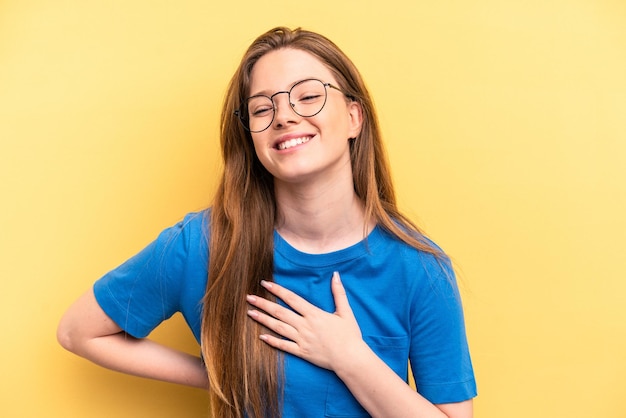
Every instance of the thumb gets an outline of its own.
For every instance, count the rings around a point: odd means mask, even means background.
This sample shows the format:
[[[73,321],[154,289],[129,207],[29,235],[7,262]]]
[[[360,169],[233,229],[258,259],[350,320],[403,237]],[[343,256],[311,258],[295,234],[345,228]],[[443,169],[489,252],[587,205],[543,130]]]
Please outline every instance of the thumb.
[[[348,301],[346,292],[344,287],[341,281],[339,273],[335,271],[333,274],[331,281],[331,289],[335,303],[336,311],[335,313],[340,316],[348,316],[352,317],[353,315],[351,308]]]

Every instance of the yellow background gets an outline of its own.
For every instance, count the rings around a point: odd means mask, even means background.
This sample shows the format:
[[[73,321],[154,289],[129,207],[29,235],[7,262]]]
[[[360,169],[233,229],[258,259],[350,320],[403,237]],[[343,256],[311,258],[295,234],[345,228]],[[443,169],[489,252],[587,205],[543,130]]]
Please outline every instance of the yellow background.
[[[55,327],[62,313],[93,281],[147,244],[161,230],[189,212],[208,205],[218,169],[217,120],[225,86],[247,44],[260,33],[276,25],[301,26],[326,34],[343,48],[363,72],[379,110],[402,205],[456,261],[462,284],[468,331],[480,393],[475,403],[477,418],[570,417],[626,417],[626,215],[626,4],[621,0],[499,1],[236,1],[102,1],[0,0],[0,295],[1,347],[0,412],[1,417],[201,417],[208,407],[202,391],[130,377],[103,370],[62,350],[55,341]],[[178,317],[155,332],[155,338],[197,353],[191,336]]]

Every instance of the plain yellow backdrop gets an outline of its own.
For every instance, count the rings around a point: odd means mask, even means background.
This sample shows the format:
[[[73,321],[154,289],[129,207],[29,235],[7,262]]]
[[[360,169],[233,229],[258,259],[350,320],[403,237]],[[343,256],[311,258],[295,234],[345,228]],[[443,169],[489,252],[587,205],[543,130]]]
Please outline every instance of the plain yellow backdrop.
[[[247,44],[260,33],[276,25],[301,26],[327,34],[351,56],[362,72],[377,103],[402,207],[454,258],[461,280],[469,338],[480,392],[474,407],[479,418],[577,417],[626,417],[626,136],[626,4],[623,0],[499,1],[262,1],[102,1],[0,0],[0,298],[1,344],[0,417],[206,417],[207,399],[201,391],[120,375],[97,367],[60,349],[55,340],[55,327],[64,310],[101,275],[128,258],[186,213],[209,205],[219,167],[217,125],[225,86]],[[156,338],[196,354],[198,349],[179,317],[154,332]]]

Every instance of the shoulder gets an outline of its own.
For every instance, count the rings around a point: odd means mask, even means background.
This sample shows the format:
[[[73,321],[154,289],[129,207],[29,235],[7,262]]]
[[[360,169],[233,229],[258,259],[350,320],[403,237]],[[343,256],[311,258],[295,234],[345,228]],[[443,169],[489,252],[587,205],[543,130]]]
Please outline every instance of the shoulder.
[[[401,227],[406,234],[417,241],[421,245],[418,247],[408,244],[392,233],[380,227],[380,234],[381,240],[385,245],[397,253],[399,259],[421,268],[427,271],[434,272],[451,271],[451,262],[449,257],[437,243],[419,231],[411,230]]]
[[[182,269],[190,265],[205,264],[208,256],[208,236],[209,210],[189,213],[174,224],[162,230],[154,240],[138,254],[128,260],[125,264],[143,269],[147,266],[153,266],[157,273],[169,272],[177,276]]]
[[[411,245],[383,229],[382,234],[386,249],[385,252],[394,258],[388,262],[395,264],[393,270],[397,273],[395,277],[402,278],[407,289],[422,295],[434,292],[439,294],[456,295],[456,278],[450,257],[444,251],[435,241],[418,232],[413,231],[407,232],[421,244],[421,249]]]
[[[175,224],[167,228],[161,232],[157,240],[161,242],[165,247],[176,246],[183,247],[188,250],[194,247],[202,246],[206,247],[208,241],[208,237],[210,218],[210,210],[207,209],[202,211],[189,213],[182,219]]]
[[[174,232],[196,235],[206,234],[210,220],[210,209],[206,209],[201,211],[188,213],[178,222],[170,228]]]

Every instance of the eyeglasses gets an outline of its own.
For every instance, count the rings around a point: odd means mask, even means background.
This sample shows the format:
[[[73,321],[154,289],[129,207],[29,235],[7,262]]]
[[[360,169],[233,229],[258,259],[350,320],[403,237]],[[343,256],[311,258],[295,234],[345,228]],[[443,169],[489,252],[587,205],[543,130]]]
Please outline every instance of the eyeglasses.
[[[298,115],[302,117],[311,117],[319,114],[325,105],[327,98],[327,89],[328,87],[338,90],[348,97],[354,99],[339,88],[329,83],[325,83],[317,79],[305,79],[294,84],[289,91],[279,91],[270,96],[260,94],[249,97],[242,103],[239,109],[233,112],[239,119],[245,129],[253,133],[261,132],[269,128],[275,118],[276,108],[273,98],[280,94],[288,94],[289,103],[293,111]]]

